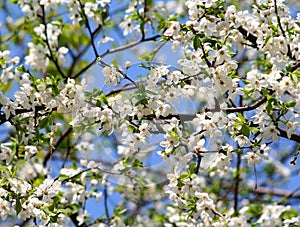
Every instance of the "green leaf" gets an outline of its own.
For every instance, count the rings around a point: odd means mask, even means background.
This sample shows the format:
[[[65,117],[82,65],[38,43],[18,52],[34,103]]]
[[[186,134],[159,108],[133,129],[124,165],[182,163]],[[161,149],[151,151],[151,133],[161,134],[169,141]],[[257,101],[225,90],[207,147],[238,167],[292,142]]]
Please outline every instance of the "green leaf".
[[[201,47],[201,45],[200,38],[198,36],[194,36],[193,41],[193,46],[195,50],[196,50]]]
[[[269,113],[272,111],[272,106],[271,102],[267,102],[266,109],[268,114]]]
[[[129,157],[126,157],[123,161],[124,168],[125,167],[127,167],[129,162]]]
[[[240,122],[245,122],[245,120],[242,114],[243,113],[238,112],[237,115],[240,119],[242,121]]]
[[[46,117],[41,120],[39,126],[40,129],[45,128],[47,126],[52,125],[52,117],[50,116],[51,117]]]
[[[300,77],[299,73],[295,72],[291,74],[291,79],[296,83],[298,83],[299,79],[299,75]]]
[[[251,204],[247,207],[249,207],[247,211],[246,212],[246,213],[251,215],[252,217],[256,217],[260,216],[261,212],[262,214],[263,207],[262,205],[256,204]]]
[[[189,172],[191,176],[194,172],[195,174],[196,168],[196,163],[195,162],[191,163],[191,164],[189,168]]]
[[[21,201],[20,196],[18,196],[16,200],[16,204],[15,207],[17,214],[18,215],[22,210],[22,205],[20,199]]]
[[[158,94],[154,92],[149,90],[145,90],[146,93],[153,95],[157,95]]]
[[[242,134],[247,137],[249,138],[250,134],[250,131],[249,126],[248,126],[245,124],[243,124],[241,130]]]
[[[58,218],[58,215],[50,215],[50,223],[56,223]]]
[[[113,58],[111,61],[114,67],[115,66],[117,68],[119,68],[119,65],[116,59]]]
[[[22,66],[18,66],[17,69],[19,72],[26,72],[27,71],[25,67],[23,66],[25,65],[20,65]]]
[[[139,161],[141,160],[135,159],[133,163],[132,164],[133,167],[142,168],[143,168],[143,162]]]
[[[286,102],[286,107],[295,107],[296,103],[296,101],[291,101],[287,103]]]
[[[286,70],[289,72],[292,72],[292,66],[290,64],[286,66]]]
[[[165,20],[165,19],[162,15],[158,13],[154,13],[154,16],[160,19],[161,20]]]
[[[142,99],[135,103],[135,106],[144,105],[142,106],[147,106],[148,102],[148,98],[143,98],[145,99]]]
[[[264,171],[265,171],[268,177],[272,177],[276,172],[276,166],[275,168],[274,164],[270,163],[266,163],[264,167]]]

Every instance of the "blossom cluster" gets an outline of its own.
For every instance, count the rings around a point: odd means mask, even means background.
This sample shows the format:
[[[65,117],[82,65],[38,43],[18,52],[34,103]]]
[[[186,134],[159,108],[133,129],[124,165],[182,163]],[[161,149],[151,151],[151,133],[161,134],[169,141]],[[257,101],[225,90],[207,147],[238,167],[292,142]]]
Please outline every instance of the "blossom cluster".
[[[72,222],[75,226],[139,226],[152,224],[156,226],[296,226],[300,224],[299,209],[293,199],[300,198],[296,191],[279,190],[288,179],[297,175],[290,164],[296,164],[299,153],[293,145],[300,142],[300,77],[299,71],[300,15],[293,17],[287,4],[282,0],[258,0],[252,6],[234,5],[222,0],[154,1],[129,1],[124,9],[115,9],[111,0],[17,0],[16,5],[24,14],[20,35],[13,32],[12,23],[6,23],[6,30],[12,33],[14,46],[0,37],[0,44],[6,47],[0,51],[0,123],[7,132],[7,137],[1,138],[0,151],[0,219],[9,223],[18,219],[38,226],[64,226]],[[163,47],[168,45],[176,58],[176,66],[155,61]],[[12,57],[15,44],[28,48],[19,56]],[[95,64],[102,66],[93,72],[96,83],[91,84],[87,75]],[[144,49],[135,47],[153,41],[152,51],[140,54]],[[132,64],[129,60],[133,54],[138,55],[139,66]],[[97,207],[100,211],[95,214],[93,201],[101,201]],[[118,53],[125,53],[125,65],[119,58]],[[121,41],[115,38],[115,33],[123,35]],[[280,145],[289,141],[284,150]],[[100,81],[104,83],[104,87],[98,88]],[[111,55],[111,63],[106,58]]]

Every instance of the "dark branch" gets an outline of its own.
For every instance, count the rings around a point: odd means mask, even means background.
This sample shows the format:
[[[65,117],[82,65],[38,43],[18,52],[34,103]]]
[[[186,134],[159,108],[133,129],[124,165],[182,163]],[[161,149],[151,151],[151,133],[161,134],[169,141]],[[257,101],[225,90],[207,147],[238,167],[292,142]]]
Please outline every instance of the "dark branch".
[[[98,53],[97,49],[95,45],[94,36],[95,33],[92,32],[91,27],[89,21],[89,20],[86,15],[84,10],[84,6],[80,0],[77,1],[79,2],[81,9],[81,11],[83,15],[85,22],[86,27],[87,27],[91,40],[92,47],[96,58],[98,57]]]
[[[243,35],[246,40],[250,41],[252,45],[254,48],[258,48],[257,41],[257,37],[250,33],[245,29],[244,29],[241,25],[238,29],[239,32]]]
[[[45,41],[50,54],[49,56],[48,54],[49,59],[53,62],[58,71],[61,76],[65,78],[66,77],[59,65],[57,59],[53,54],[53,52],[50,45],[49,40],[49,38],[47,32],[47,24],[45,16],[45,10],[43,4],[41,7],[42,11],[41,20],[42,18],[42,23],[45,27],[45,36],[46,40]]]
[[[235,184],[234,193],[234,210],[237,215],[238,213],[238,201],[239,191],[240,175],[241,158],[241,154],[239,153],[238,152],[237,157],[236,172],[236,176],[234,180]]]

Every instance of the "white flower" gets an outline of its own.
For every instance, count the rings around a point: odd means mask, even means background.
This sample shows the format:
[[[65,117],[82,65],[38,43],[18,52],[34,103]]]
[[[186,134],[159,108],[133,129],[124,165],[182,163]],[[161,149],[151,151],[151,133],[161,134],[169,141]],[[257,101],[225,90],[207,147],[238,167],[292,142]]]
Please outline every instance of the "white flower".
[[[62,0],[40,0],[40,3],[39,4],[44,6],[46,11],[51,10],[49,9],[53,9],[55,10],[60,2]]]
[[[35,31],[36,35],[44,40],[46,40],[45,31],[45,26],[44,24],[40,24],[39,26],[34,28],[34,33]]]
[[[171,23],[169,27],[164,33],[165,36],[172,37],[173,39],[177,39],[180,38],[180,32],[181,26],[179,22],[175,21],[171,21],[170,23]]]
[[[262,158],[260,154],[259,156],[259,153],[255,152],[250,151],[252,152],[247,152],[242,158],[243,160],[244,158],[247,162],[249,166],[251,166],[258,165],[261,161]]]
[[[24,149],[25,153],[25,159],[27,160],[29,159],[39,151],[37,150],[36,146],[32,146],[28,145],[27,146],[26,145]]]
[[[231,61],[231,57],[229,53],[229,50],[227,46],[223,46],[220,50],[216,51],[212,51],[211,55],[212,59],[215,59],[215,64],[220,64],[222,63]]]
[[[3,200],[0,196],[0,214],[1,220],[5,220],[7,217],[7,216],[11,214],[11,206],[9,202],[5,200]]]
[[[211,16],[209,20],[204,17],[200,20],[199,26],[197,28],[198,31],[205,34],[207,36],[211,36],[215,31],[216,33],[216,22],[211,20],[213,20],[213,16],[212,18]]]
[[[277,126],[272,125],[271,126],[265,127],[260,130],[262,133],[262,137],[265,139],[269,139],[271,136],[272,138],[276,143],[278,140],[278,136],[279,132],[277,128],[275,127]]]
[[[27,182],[23,180],[22,181],[17,179],[10,179],[11,190],[16,193],[20,193],[21,195],[25,195],[29,192],[28,191],[32,189],[32,186]]]
[[[30,42],[28,43],[29,51],[29,55],[25,56],[25,64],[29,65],[33,70],[42,71],[40,72],[45,72],[49,64],[48,53],[49,55],[49,50],[41,44],[35,45],[34,43]]]
[[[123,31],[123,35],[126,36],[131,33],[133,32],[133,30],[137,27],[133,26],[133,22],[132,19],[127,17],[128,18],[123,19],[125,20],[123,21],[119,24],[120,27]]]
[[[167,153],[171,151],[174,148],[178,146],[180,142],[179,137],[172,136],[168,133],[163,137],[167,140],[160,142],[160,146],[165,148],[165,149]]]
[[[105,7],[107,5],[111,3],[111,0],[96,0],[97,3],[101,5],[101,7]]]
[[[84,7],[84,11],[87,17],[89,18],[93,18],[95,15],[96,10],[97,12],[98,7],[98,3],[86,2],[88,3],[85,3]]]
[[[114,39],[113,38],[108,36],[104,36],[103,38],[98,41],[98,45],[103,44],[114,41]]]
[[[282,222],[280,217],[281,213],[285,211],[287,208],[287,207],[280,205],[268,205],[264,207],[263,212],[261,216],[258,220],[257,223],[260,223],[262,227],[277,226],[282,226]]]
[[[102,71],[103,74],[105,78],[105,82],[108,83],[112,83],[114,85],[118,85],[116,84],[120,83],[121,74],[119,73],[115,67],[111,66],[112,67],[108,66],[105,66]]]
[[[64,47],[60,47],[57,52],[56,55],[59,63],[62,63],[66,61],[66,57],[65,56],[68,52],[69,51],[68,48]]]
[[[204,148],[203,147],[205,143],[205,139],[199,139],[197,143],[196,144],[193,148],[193,149],[196,153],[199,152],[204,151]],[[197,138],[198,139],[197,137],[193,137],[192,139]]]
[[[22,217],[23,216],[28,217],[32,216],[36,217],[36,218],[41,220],[41,219],[45,218],[45,213],[39,208],[43,205],[47,205],[45,203],[38,198],[34,196],[30,196],[26,202],[21,204],[23,208],[22,212],[18,215]]]
[[[5,163],[10,163],[12,159],[14,154],[13,153],[12,149],[9,146],[10,144],[1,143],[0,146],[0,160],[3,160],[1,161],[5,160],[7,162]]]
[[[215,160],[213,165],[217,167],[217,169],[222,171],[226,171],[228,167],[230,167],[232,159],[232,155],[231,154],[233,153],[229,152],[228,153],[227,155],[226,155],[222,153],[218,153],[218,154]]]
[[[250,143],[250,142],[248,137],[243,135],[238,135],[240,136],[236,136],[234,140],[237,141],[239,146],[242,147],[246,145],[249,145]]]
[[[287,227],[295,225],[296,227],[296,225],[300,226],[300,217],[298,216],[299,217],[294,217],[290,219],[287,219],[283,221],[284,227]]]
[[[194,95],[196,87],[192,85],[185,85],[182,89],[182,94],[183,98],[187,99],[192,97]]]
[[[156,109],[155,113],[156,117],[163,116],[165,117],[169,115],[171,111],[171,107],[170,105],[166,103],[158,102],[159,105],[158,106]]]
[[[135,151],[141,146],[146,144],[146,138],[140,134],[136,133],[137,134],[130,134],[125,138],[122,140],[123,144],[128,145],[131,150]]]
[[[269,154],[267,154],[271,151],[271,147],[269,147],[265,144],[262,144],[260,147],[259,152],[262,157],[266,160],[269,160]]]
[[[139,131],[141,135],[146,136],[150,136],[151,134],[148,129],[149,125],[149,124],[145,122],[143,123],[139,126]]]
[[[82,18],[80,12],[80,7],[78,2],[76,1],[74,2],[77,4],[72,5],[70,8],[69,13],[69,17],[72,22],[73,25],[78,24],[80,23],[78,22],[82,21]]]
[[[227,125],[228,121],[224,112],[215,112],[213,115],[212,121],[217,124],[219,128],[223,128]]]
[[[210,222],[214,215],[213,211],[215,208],[214,202],[213,201],[209,196],[207,193],[200,192],[196,191],[195,194],[196,197],[200,199],[197,202],[197,209],[200,214],[200,216],[203,220],[205,222]]]
[[[202,4],[202,2],[197,0],[198,1],[190,0],[188,2],[187,0],[185,4],[189,9],[189,11],[188,12],[191,20],[193,20],[193,21],[198,19],[199,18],[203,15],[204,11],[201,6]]]
[[[53,201],[52,200],[52,198],[56,196],[61,189],[60,183],[59,181],[47,178],[44,181],[41,185],[36,188],[36,192],[34,193],[38,196],[36,197],[42,196],[42,201],[47,202]]]
[[[161,65],[156,68],[156,69],[159,75],[161,76],[165,76],[169,73],[169,69],[167,69],[171,66]]]
[[[172,83],[177,84],[179,83],[180,79],[182,79],[184,76],[180,71],[176,70],[174,71],[172,71],[168,76],[166,84],[171,85]]]

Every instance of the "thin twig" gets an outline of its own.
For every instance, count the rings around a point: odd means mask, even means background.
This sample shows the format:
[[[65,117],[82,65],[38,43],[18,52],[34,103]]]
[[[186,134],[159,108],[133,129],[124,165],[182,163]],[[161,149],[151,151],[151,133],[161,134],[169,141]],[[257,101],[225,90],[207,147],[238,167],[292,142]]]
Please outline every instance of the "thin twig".
[[[100,54],[98,59],[100,59],[100,60],[106,56],[111,54],[114,53],[122,51],[136,46],[144,42],[150,41],[154,41],[160,37],[160,35],[157,35],[155,36],[141,40],[128,44],[112,49],[108,49],[108,50],[101,54]],[[97,60],[97,58],[96,58],[91,62],[87,64],[87,65],[74,75],[70,78],[74,78],[74,79],[78,77],[92,66]]]
[[[236,173],[236,175],[234,180],[235,184],[234,193],[234,210],[237,215],[238,213],[238,201],[239,191],[240,175],[241,158],[241,154],[239,152],[237,155]]]
[[[47,32],[47,24],[45,14],[45,10],[43,5],[41,5],[42,13],[41,17],[42,21],[43,26],[44,24],[45,30],[45,41],[50,54],[51,55],[47,55],[54,64],[61,76],[64,78],[66,77],[62,70],[61,69],[59,65],[56,57],[54,57],[53,52],[50,45],[49,40],[49,38]]]
[[[140,44],[144,42],[151,41],[155,41],[160,37],[162,36],[158,35],[155,35],[155,36],[143,39],[142,39],[138,41],[121,46],[110,50],[108,50],[105,52],[99,55],[100,58],[106,57],[105,56],[113,53],[118,52],[131,48]]]
[[[276,17],[278,25],[284,38],[286,39],[287,45],[288,50],[287,55],[289,57],[292,59],[296,60],[292,55],[289,43],[287,39],[286,35],[281,23],[278,11],[277,0],[274,0],[274,5]]]
[[[98,53],[97,49],[95,45],[94,37],[94,33],[92,32],[91,27],[89,21],[89,20],[86,15],[84,10],[84,6],[81,1],[82,0],[78,0],[79,3],[81,8],[81,11],[83,15],[85,22],[86,27],[87,27],[91,40],[92,47],[96,58],[98,57]]]
[[[108,209],[108,196],[107,189],[107,185],[105,185],[104,188],[104,203],[105,211],[106,219],[109,220],[110,218],[109,212]],[[108,224],[109,226],[109,223]]]

